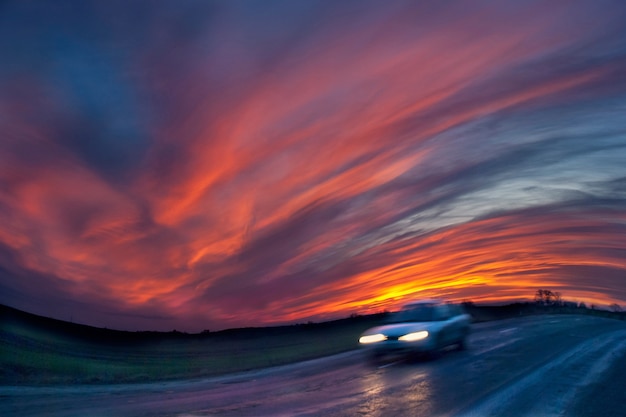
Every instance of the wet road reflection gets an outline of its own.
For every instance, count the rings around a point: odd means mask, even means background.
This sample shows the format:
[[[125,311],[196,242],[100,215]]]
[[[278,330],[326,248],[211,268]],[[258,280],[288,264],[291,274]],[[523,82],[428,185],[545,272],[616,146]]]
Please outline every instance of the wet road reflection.
[[[362,391],[359,407],[355,410],[357,415],[376,417],[388,416],[393,410],[419,410],[424,413],[429,413],[432,409],[432,385],[430,380],[432,377],[428,369],[424,369],[423,364],[409,363],[405,361],[398,361],[382,365],[379,369],[370,371],[361,379]]]

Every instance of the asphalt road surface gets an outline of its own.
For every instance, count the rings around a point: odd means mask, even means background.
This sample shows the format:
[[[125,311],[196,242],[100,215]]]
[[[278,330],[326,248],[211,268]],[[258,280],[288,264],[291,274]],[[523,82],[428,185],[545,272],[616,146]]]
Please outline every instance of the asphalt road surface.
[[[204,416],[442,416],[534,416],[626,416],[626,322],[583,316],[536,316],[474,325],[467,351],[446,351],[436,359],[420,361],[389,360],[376,367],[368,365],[360,350],[303,363],[209,379],[137,385],[46,387],[0,387],[0,416],[92,416],[174,416],[181,417]]]

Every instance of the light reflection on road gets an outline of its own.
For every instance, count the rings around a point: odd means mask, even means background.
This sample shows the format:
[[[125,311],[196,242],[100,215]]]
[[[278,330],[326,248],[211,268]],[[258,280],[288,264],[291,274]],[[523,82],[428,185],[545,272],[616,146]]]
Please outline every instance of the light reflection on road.
[[[387,407],[387,395],[384,393],[386,385],[383,376],[380,372],[375,372],[363,378],[363,401],[358,410],[359,414],[374,417],[382,416],[382,411]]]
[[[404,399],[402,409],[411,410],[420,410],[420,415],[432,415],[433,401],[433,392],[431,379],[426,377],[421,380],[411,385],[402,398]]]
[[[410,410],[417,409],[427,413],[431,411],[432,388],[428,372],[417,367],[401,362],[393,366],[380,369],[365,376],[362,380],[362,402],[358,409],[357,414],[372,417],[380,417],[387,416],[395,410]]]

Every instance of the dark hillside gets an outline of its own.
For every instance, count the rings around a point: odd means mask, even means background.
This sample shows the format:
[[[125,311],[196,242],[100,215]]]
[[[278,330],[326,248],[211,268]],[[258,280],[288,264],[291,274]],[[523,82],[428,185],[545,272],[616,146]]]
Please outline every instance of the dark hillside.
[[[323,331],[338,326],[362,323],[366,325],[373,325],[384,318],[386,313],[363,316],[356,316],[327,322],[265,327],[252,327],[229,329],[213,332],[205,331],[198,333],[187,333],[174,330],[170,332],[144,331],[126,331],[101,328],[44,317],[26,312],[0,304],[0,332],[8,326],[34,329],[47,332],[55,335],[87,342],[107,344],[124,344],[167,339],[184,340],[194,340],[216,338],[244,339],[275,334],[290,334],[315,331]]]

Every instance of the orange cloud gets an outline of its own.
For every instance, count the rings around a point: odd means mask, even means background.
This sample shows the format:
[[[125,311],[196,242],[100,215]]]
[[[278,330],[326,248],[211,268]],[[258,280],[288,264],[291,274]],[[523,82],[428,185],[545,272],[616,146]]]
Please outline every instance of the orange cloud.
[[[33,12],[15,5],[8,9],[17,18],[5,27],[20,44],[5,52],[13,66],[0,72],[0,127],[4,135],[0,144],[0,266],[11,273],[0,276],[5,302],[60,318],[67,309],[86,309],[86,321],[117,328],[118,317],[129,317],[128,328],[193,329],[297,321],[394,308],[409,298],[436,296],[494,302],[530,297],[539,285],[599,304],[626,301],[619,277],[624,270],[623,124],[620,118],[624,94],[621,22],[607,9],[576,1],[571,5],[469,5],[458,3],[454,7],[393,3],[381,10],[373,4],[353,10],[349,4],[301,5],[251,20],[245,9],[225,4],[208,11],[201,5],[172,14],[160,7],[145,14],[145,21],[116,20],[116,28],[84,36],[83,17],[94,27],[109,27],[108,14],[32,16],[39,24],[27,24],[18,18]],[[57,27],[66,27],[64,49],[55,43]],[[143,37],[159,41],[144,46]]]

